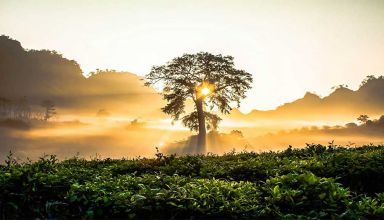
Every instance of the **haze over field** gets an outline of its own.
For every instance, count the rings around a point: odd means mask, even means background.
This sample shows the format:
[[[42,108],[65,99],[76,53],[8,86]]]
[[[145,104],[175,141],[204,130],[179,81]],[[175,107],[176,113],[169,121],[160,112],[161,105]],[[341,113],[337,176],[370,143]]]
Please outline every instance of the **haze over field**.
[[[99,71],[87,78],[82,76],[81,70],[75,61],[69,61],[56,53],[48,51],[25,51],[18,42],[3,36],[0,40],[0,53],[2,60],[0,67],[2,79],[0,88],[3,110],[8,106],[22,105],[33,114],[44,113],[44,108],[40,105],[43,100],[53,100],[58,114],[49,123],[34,119],[24,124],[7,123],[4,110],[3,115],[4,122],[1,124],[2,156],[10,149],[21,156],[38,157],[44,152],[57,154],[62,157],[73,156],[78,152],[87,156],[99,154],[104,157],[139,156],[152,156],[157,146],[165,152],[193,153],[193,138],[188,141],[181,141],[193,134],[179,124],[171,125],[171,119],[160,110],[164,102],[154,89],[143,86],[143,82],[139,76],[127,72]],[[335,140],[339,143],[381,143],[383,139],[383,120],[378,121],[376,127],[361,128],[321,128],[326,125],[343,125],[354,120],[362,112],[378,119],[384,106],[384,78],[370,78],[356,91],[342,87],[338,88],[328,96],[321,98],[309,92],[296,101],[282,105],[275,110],[265,111],[255,110],[246,115],[235,109],[231,114],[225,116],[219,132],[229,133],[233,130],[240,130],[244,134],[221,134],[213,133],[208,136],[209,151],[217,153],[227,152],[233,149],[262,150],[283,148],[290,144],[303,145],[308,142],[325,143]],[[289,131],[295,128],[302,130]],[[346,131],[354,129],[352,133]],[[321,126],[316,128],[310,126]]]
[[[211,110],[223,118],[217,130],[210,131],[207,136],[207,151],[220,154],[235,149],[261,151],[282,149],[289,145],[303,146],[307,143],[329,143],[355,145],[384,143],[384,79],[382,75],[384,71],[384,4],[380,1],[372,1],[368,4],[358,1],[298,1],[287,3],[276,1],[267,2],[259,1],[202,1],[195,4],[191,1],[159,1],[149,4],[144,1],[67,1],[59,6],[49,1],[0,1],[0,58],[0,161],[10,149],[20,157],[36,158],[44,154],[56,154],[61,158],[74,156],[78,152],[83,156],[120,157],[153,156],[158,146],[161,152],[182,154],[196,152],[196,134],[161,111],[166,102],[159,93],[161,88],[145,87],[143,78],[153,65],[162,65],[174,57],[187,53],[206,51],[234,56],[235,66],[252,74],[253,78],[252,87],[238,109],[234,104],[231,114],[223,115],[216,109]],[[356,120],[359,115],[369,115],[366,121]],[[187,102],[186,109],[193,109],[193,102]],[[22,14],[25,19],[14,19]]]

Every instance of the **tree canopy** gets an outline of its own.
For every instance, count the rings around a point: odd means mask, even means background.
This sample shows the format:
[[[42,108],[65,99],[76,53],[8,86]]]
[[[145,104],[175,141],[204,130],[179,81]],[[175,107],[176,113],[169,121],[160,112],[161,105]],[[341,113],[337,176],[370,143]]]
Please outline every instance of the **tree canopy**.
[[[234,58],[231,56],[215,55],[205,52],[201,52],[196,54],[185,54],[172,60],[165,65],[158,66],[154,66],[149,74],[145,75],[147,80],[146,85],[150,85],[162,83],[163,87],[163,98],[169,103],[162,109],[165,113],[170,114],[176,121],[182,118],[183,124],[193,130],[197,130],[197,115],[196,111],[190,113],[185,116],[185,103],[187,99],[192,99],[195,103],[199,97],[199,95],[196,90],[198,86],[205,83],[213,86],[213,91],[209,96],[205,97],[204,102],[211,110],[216,107],[224,114],[229,113],[232,109],[231,104],[236,104],[239,108],[241,99],[245,97],[245,92],[251,88],[252,79],[252,75],[243,70],[234,69]],[[208,120],[215,122],[221,120],[215,115],[211,113],[206,115]]]
[[[173,59],[164,65],[157,66],[153,66],[149,74],[145,77],[147,86],[158,84],[162,85],[163,89],[162,91],[163,97],[167,102],[166,106],[162,108],[163,112],[172,116],[175,121],[181,119],[183,124],[193,130],[199,131],[199,136],[201,133],[205,136],[205,119],[207,122],[207,129],[216,128],[218,123],[222,119],[217,115],[206,111],[205,107],[211,110],[217,108],[221,113],[226,114],[230,113],[234,104],[239,108],[241,99],[245,98],[246,91],[251,88],[252,79],[252,75],[243,70],[236,69],[234,65],[234,58],[231,56],[215,55],[205,52],[201,52],[196,54],[185,54],[179,57]],[[185,113],[186,102],[189,99],[194,101],[196,108],[193,112]]]

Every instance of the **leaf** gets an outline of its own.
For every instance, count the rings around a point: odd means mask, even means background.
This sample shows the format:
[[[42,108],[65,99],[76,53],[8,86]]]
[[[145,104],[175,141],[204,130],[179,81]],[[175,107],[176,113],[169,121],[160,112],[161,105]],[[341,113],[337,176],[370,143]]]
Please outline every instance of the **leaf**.
[[[166,203],[172,206],[178,207],[178,205],[176,203],[172,202],[168,202]]]
[[[132,196],[133,199],[137,201],[148,199],[144,196],[139,194],[136,194]]]
[[[321,200],[325,198],[326,197],[326,193],[321,193],[319,196],[319,197]]]
[[[273,189],[273,194],[276,195],[280,193],[280,189],[279,185],[276,185]]]

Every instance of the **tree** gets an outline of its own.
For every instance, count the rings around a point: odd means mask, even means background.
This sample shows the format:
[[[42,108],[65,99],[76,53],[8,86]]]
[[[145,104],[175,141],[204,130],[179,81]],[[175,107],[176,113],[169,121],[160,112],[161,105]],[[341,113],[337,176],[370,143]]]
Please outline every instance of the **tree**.
[[[31,109],[28,103],[28,101],[26,97],[22,97],[21,99],[17,100],[16,101],[14,104],[14,115],[15,119],[22,120],[30,120],[31,118]]]
[[[359,120],[361,124],[363,124],[367,122],[369,118],[369,116],[367,115],[361,115],[357,118],[358,122]]]
[[[232,56],[215,55],[205,52],[201,52],[196,54],[185,54],[180,57],[176,57],[165,65],[157,66],[153,66],[149,74],[145,75],[147,86],[156,85],[161,85],[163,97],[167,102],[166,106],[162,108],[163,112],[170,115],[175,120],[181,120],[184,125],[192,130],[198,131],[197,153],[204,153],[206,146],[206,129],[215,129],[221,119],[218,115],[206,111],[207,106],[211,111],[215,108],[224,114],[228,114],[232,109],[231,105],[236,103],[239,108],[241,99],[245,97],[245,92],[251,88],[252,79],[252,75],[244,71],[235,68]],[[192,100],[194,105],[194,110],[187,114],[185,110],[187,100]]]
[[[45,111],[44,120],[47,121],[55,115],[57,114],[55,107],[53,102],[49,100],[46,100],[41,103],[41,106],[45,108]]]
[[[238,137],[243,138],[243,133],[239,130],[233,130],[229,133],[232,135]]]
[[[110,116],[110,113],[105,109],[99,109],[96,114],[96,116],[102,118]]]
[[[335,86],[331,87],[332,90],[344,89],[348,88],[348,85],[344,84],[342,84]]]
[[[370,75],[366,76],[366,77],[362,82],[360,86],[361,87],[362,87],[368,83],[377,79],[374,75]]]

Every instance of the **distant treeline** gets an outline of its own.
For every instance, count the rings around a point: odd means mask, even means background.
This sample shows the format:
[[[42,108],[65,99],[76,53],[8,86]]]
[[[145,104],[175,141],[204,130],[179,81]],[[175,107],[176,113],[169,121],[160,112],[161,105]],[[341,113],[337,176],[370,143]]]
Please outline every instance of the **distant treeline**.
[[[56,113],[53,102],[48,100],[44,100],[41,104],[39,111],[38,109],[33,110],[26,97],[21,98],[16,100],[5,99],[0,97],[0,119],[7,119],[27,121],[34,120],[44,120],[46,121],[55,115]]]

